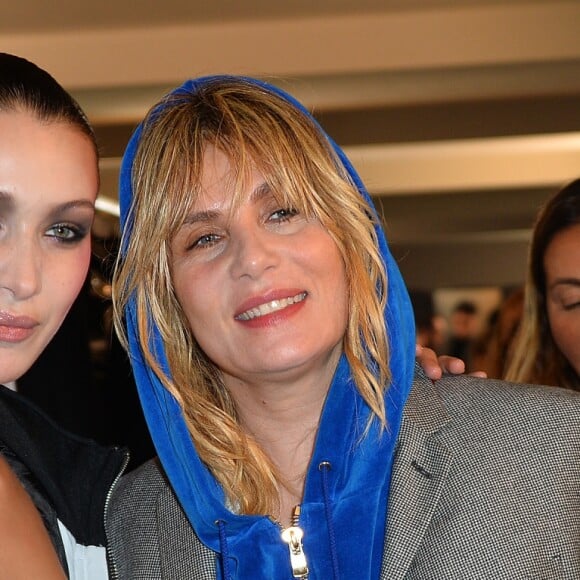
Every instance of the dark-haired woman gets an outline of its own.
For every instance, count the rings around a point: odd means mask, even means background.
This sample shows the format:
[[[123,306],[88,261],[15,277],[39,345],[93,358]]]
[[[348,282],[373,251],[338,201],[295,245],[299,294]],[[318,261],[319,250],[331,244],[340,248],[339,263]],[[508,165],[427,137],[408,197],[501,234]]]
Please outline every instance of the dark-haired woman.
[[[99,181],[95,138],[83,112],[71,97],[49,74],[22,58],[2,53],[0,57],[0,384],[12,383],[27,371],[55,334],[78,294],[87,274],[91,249],[90,236]],[[6,387],[0,387],[0,579],[51,579],[98,580],[107,578],[103,515],[107,493],[126,460],[124,452],[106,448],[64,432],[33,405]],[[62,381],[76,380],[62,368]]]

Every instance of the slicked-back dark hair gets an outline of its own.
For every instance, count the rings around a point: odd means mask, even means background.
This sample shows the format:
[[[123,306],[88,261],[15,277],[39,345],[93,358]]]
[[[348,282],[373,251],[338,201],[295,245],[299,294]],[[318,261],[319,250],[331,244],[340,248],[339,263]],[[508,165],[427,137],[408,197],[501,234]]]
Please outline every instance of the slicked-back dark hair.
[[[74,98],[47,72],[26,59],[7,53],[0,53],[0,112],[22,110],[34,114],[39,120],[49,122],[64,122],[76,127],[91,140],[97,153],[96,138],[84,112]]]

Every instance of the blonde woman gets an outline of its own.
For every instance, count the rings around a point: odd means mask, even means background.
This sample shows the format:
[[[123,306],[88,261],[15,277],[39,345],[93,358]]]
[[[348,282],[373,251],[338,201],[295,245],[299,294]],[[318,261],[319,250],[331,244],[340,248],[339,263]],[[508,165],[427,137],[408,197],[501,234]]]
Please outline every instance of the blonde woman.
[[[572,577],[580,575],[580,435],[577,425],[580,395],[561,389],[522,387],[470,377],[446,377],[434,383],[415,366],[414,322],[409,297],[365,188],[347,159],[298,102],[272,85],[251,79],[221,76],[190,80],[155,106],[134,135],[124,157],[121,178],[123,247],[114,284],[117,322],[129,350],[139,391],[159,458],[121,479],[106,513],[111,569],[116,578],[277,579],[385,579]]]

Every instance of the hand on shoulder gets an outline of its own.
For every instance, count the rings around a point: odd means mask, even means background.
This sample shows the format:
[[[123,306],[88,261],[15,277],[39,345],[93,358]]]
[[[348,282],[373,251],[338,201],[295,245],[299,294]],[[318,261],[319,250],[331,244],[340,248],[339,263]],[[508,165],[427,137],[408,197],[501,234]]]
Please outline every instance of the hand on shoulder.
[[[446,355],[437,356],[433,349],[416,344],[416,358],[426,375],[433,380],[437,380],[441,378],[444,373],[460,375],[465,373],[465,365],[464,361],[458,358]],[[487,374],[483,371],[474,371],[468,375],[481,378],[486,378]]]

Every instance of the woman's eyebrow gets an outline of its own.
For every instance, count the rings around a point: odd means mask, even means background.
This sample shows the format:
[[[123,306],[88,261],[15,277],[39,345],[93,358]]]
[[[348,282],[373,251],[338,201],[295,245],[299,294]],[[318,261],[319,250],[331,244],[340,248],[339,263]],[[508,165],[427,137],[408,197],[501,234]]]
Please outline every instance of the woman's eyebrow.
[[[192,225],[196,223],[207,223],[219,218],[220,212],[216,210],[204,210],[202,211],[194,212],[187,214],[184,220],[183,225]]]
[[[221,214],[221,212],[217,210],[201,210],[203,211],[192,212],[186,215],[183,225],[192,225],[196,223],[207,223],[215,220],[219,218]],[[254,188],[250,195],[250,200],[253,204],[272,194],[271,193],[271,189],[268,183],[262,182]]]
[[[250,201],[253,203],[257,202],[270,195],[272,192],[269,184],[265,182],[262,182],[254,188],[250,196]]]
[[[554,281],[552,285],[559,284],[570,284],[574,286],[580,285],[580,278],[577,278],[573,276],[567,276],[564,278],[557,278]]]
[[[54,207],[54,211],[66,211],[70,209],[74,209],[78,208],[95,210],[95,206],[93,202],[83,199],[73,200],[69,201],[59,204]]]
[[[77,209],[95,211],[94,203],[85,199],[80,199],[78,200],[72,200],[56,205],[50,209],[50,215],[52,216],[71,210]],[[0,191],[0,208],[5,211],[12,210],[16,207],[16,202],[13,195],[5,191]]]
[[[554,281],[550,286],[551,290],[552,289],[558,286],[565,286],[563,285],[569,286],[580,287],[580,278],[570,277],[566,277],[564,278],[559,278]]]
[[[73,200],[65,202],[61,204],[56,205],[50,210],[49,215],[51,219],[56,219],[64,213],[71,211],[79,210],[83,212],[89,211],[94,214],[95,210],[95,207],[93,202],[83,199],[79,200]]]

